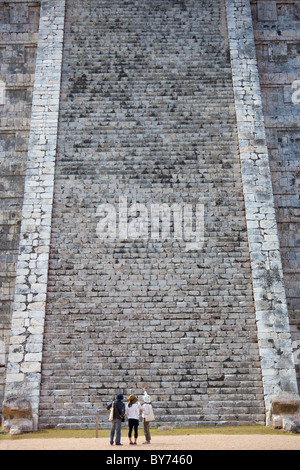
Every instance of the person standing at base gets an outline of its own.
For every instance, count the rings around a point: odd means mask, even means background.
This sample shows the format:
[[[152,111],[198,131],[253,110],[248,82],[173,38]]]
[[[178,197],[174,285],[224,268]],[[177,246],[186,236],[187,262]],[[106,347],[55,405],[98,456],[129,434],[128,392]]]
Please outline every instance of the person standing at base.
[[[114,441],[114,437],[116,433],[116,437],[115,441],[116,445],[122,445],[121,442],[121,425],[124,420],[125,412],[125,404],[121,401],[124,399],[123,394],[119,393],[116,397],[116,400],[106,407],[110,411],[113,406],[113,420],[111,421],[110,444],[113,445]]]
[[[129,430],[128,434],[129,440],[129,444],[132,445],[137,445],[138,432],[139,420],[139,414],[142,410],[141,406],[138,402],[138,400],[136,396],[132,394],[128,397],[128,402],[126,406],[126,414],[128,418]],[[133,443],[131,438],[133,429],[134,429],[134,441]]]
[[[146,387],[144,387],[144,395],[143,397],[144,403],[142,406],[142,413],[143,425],[145,437],[146,441],[142,444],[151,444],[150,426],[150,422],[154,420],[154,415],[152,406],[151,401],[151,397],[148,395]]]

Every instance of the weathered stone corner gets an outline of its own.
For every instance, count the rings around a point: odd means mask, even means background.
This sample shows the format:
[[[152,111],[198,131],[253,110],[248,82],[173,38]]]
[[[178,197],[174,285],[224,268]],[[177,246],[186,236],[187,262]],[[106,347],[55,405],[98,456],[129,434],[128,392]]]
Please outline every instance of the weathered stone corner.
[[[286,392],[281,392],[276,395],[271,397],[270,402],[270,410],[267,417],[267,425],[272,428],[277,429],[283,429],[289,432],[300,433],[300,396],[297,394]]]
[[[27,400],[14,397],[8,397],[3,404],[3,431],[11,434],[12,435],[16,435],[25,433],[32,432],[34,428],[34,423],[32,409],[30,402]]]

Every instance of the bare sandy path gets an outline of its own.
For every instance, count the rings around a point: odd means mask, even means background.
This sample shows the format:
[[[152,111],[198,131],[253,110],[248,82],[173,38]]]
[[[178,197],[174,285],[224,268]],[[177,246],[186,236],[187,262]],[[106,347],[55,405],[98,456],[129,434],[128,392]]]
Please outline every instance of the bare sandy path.
[[[125,451],[145,450],[149,451],[185,450],[300,450],[300,436],[292,435],[282,435],[278,436],[274,435],[205,435],[191,436],[153,436],[151,445],[142,445],[143,439],[141,439],[137,446],[131,446],[127,444],[127,439],[123,438],[123,447],[110,446],[107,438],[86,438],[30,439],[4,440],[0,441],[0,450],[108,450],[116,452],[120,450]]]

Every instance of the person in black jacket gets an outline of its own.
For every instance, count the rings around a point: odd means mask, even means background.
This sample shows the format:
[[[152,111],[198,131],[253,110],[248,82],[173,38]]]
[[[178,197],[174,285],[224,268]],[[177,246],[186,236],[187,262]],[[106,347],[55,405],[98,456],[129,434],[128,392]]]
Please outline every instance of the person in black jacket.
[[[124,420],[125,412],[125,405],[122,400],[124,399],[123,395],[120,393],[116,396],[116,400],[112,403],[107,406],[107,409],[110,411],[113,406],[113,421],[111,422],[110,443],[112,446],[114,442],[114,437],[116,433],[116,439],[115,441],[116,445],[122,445],[121,442],[121,424]]]

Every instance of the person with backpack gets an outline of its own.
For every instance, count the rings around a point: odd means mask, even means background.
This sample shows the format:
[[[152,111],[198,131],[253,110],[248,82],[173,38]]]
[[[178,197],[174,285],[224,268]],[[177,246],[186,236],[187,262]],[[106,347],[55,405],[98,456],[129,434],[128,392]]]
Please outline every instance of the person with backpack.
[[[144,395],[143,397],[144,403],[142,406],[142,413],[143,425],[145,437],[146,441],[142,444],[151,444],[150,426],[150,422],[154,420],[154,415],[150,397],[147,392],[146,387],[144,387]]]

